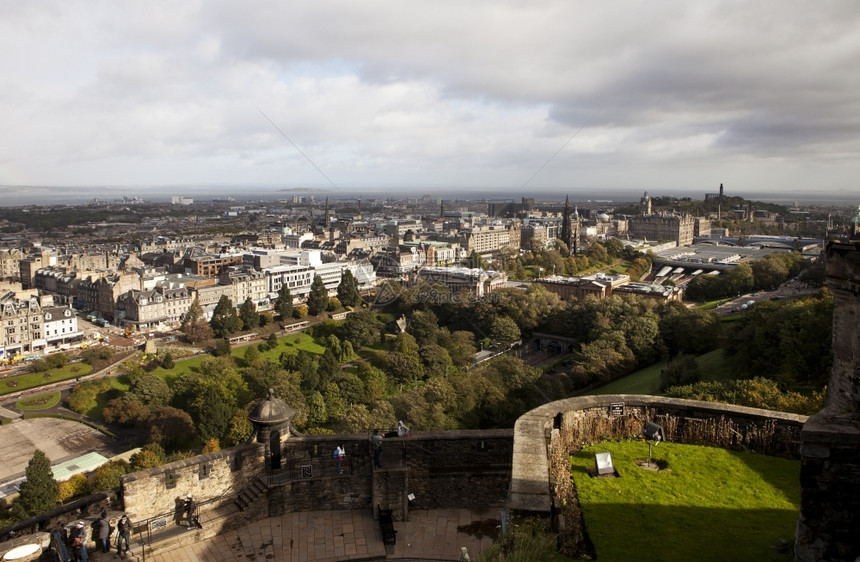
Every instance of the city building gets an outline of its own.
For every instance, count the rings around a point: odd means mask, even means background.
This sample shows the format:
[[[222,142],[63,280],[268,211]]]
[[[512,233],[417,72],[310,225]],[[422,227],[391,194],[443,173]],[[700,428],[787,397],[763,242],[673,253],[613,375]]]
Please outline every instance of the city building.
[[[503,272],[472,268],[423,267],[418,271],[417,281],[433,284],[441,284],[448,288],[453,294],[464,290],[477,297],[484,296],[496,290],[504,287],[507,281],[507,275]]]

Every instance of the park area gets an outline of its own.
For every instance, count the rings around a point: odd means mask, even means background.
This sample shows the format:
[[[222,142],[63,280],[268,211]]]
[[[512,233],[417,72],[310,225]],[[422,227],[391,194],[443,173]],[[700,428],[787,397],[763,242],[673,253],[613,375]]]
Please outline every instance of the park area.
[[[642,441],[605,442],[584,448],[571,456],[571,474],[579,494],[585,526],[599,560],[679,561],[700,560],[740,561],[791,560],[800,499],[799,478],[800,465],[799,461],[703,446],[663,443],[653,447],[652,459],[664,468],[655,471],[642,468],[636,462],[648,459],[649,447]],[[619,477],[591,477],[588,471],[595,466],[595,455],[599,452],[609,452]]]

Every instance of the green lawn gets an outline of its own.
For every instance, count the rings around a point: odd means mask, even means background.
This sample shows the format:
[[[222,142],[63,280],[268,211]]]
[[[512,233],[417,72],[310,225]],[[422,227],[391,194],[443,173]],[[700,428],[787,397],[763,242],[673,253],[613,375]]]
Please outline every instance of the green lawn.
[[[600,395],[611,394],[631,394],[660,395],[660,371],[665,368],[667,362],[663,361],[647,367],[588,392],[590,394]],[[721,348],[696,357],[702,373],[702,380],[711,381],[717,380],[724,381],[732,380],[729,364],[725,361]]]
[[[21,399],[16,402],[16,407],[21,410],[40,410],[52,408],[58,404],[61,396],[59,391],[53,391]]]
[[[66,365],[60,368],[51,369],[41,372],[29,373],[8,378],[0,382],[0,395],[2,395],[32,388],[89,374],[92,368],[89,364],[79,362]]]
[[[280,355],[285,352],[294,352],[301,350],[322,355],[326,351],[324,347],[314,342],[312,337],[302,332],[279,338],[277,347],[260,353],[260,358],[268,358],[274,362],[278,362]],[[179,376],[185,373],[198,370],[202,361],[213,356],[207,354],[185,359],[176,359],[173,369],[156,368],[151,373],[163,379],[170,387]],[[244,364],[242,360],[247,346],[240,346],[232,349],[231,354],[240,367]],[[257,341],[250,345],[257,346],[261,343]]]
[[[648,449],[644,442],[629,441],[625,442],[607,442],[581,450],[571,458],[572,475],[578,490],[587,530],[600,560],[679,561],[699,560],[731,561],[791,560],[791,554],[780,554],[772,547],[780,541],[793,542],[800,501],[799,476],[800,465],[798,461],[700,446],[663,443],[653,448],[653,458],[666,461],[669,468],[658,472],[641,469],[634,462],[648,457]],[[594,452],[610,451],[620,478],[591,478],[585,470],[594,466]]]
[[[606,394],[632,394],[655,395],[660,394],[660,372],[666,366],[665,361],[647,367],[588,392],[597,395]]]

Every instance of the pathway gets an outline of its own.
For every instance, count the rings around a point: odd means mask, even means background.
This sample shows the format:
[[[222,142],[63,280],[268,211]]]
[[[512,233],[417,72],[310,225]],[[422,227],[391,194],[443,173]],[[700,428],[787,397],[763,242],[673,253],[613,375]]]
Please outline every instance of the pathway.
[[[457,560],[462,546],[466,546],[473,557],[492,544],[492,538],[498,524],[499,510],[452,508],[421,511],[411,511],[409,522],[395,522],[398,542],[387,556],[378,525],[369,510],[319,511],[286,514],[261,520],[236,531],[227,532],[205,540],[170,551],[145,557],[148,562],[216,562],[227,561],[294,562],[392,559]],[[133,552],[142,561],[140,546],[134,545]]]

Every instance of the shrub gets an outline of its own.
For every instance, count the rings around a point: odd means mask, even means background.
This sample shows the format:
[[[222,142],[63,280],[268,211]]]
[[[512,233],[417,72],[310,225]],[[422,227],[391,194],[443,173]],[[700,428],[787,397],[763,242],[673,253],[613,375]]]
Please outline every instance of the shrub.
[[[111,461],[98,467],[94,473],[92,486],[93,492],[98,492],[118,488],[120,485],[120,477],[132,470],[130,465],[127,461],[119,459]]]
[[[210,438],[205,442],[201,452],[203,454],[219,451],[220,449],[220,444],[218,439],[213,437],[214,438]]]
[[[175,362],[171,353],[168,350],[164,355],[161,361],[161,366],[165,369],[171,369],[175,366]]]
[[[130,464],[133,471],[137,471],[162,465],[166,463],[166,455],[163,448],[158,443],[148,443],[138,452],[132,455]]]
[[[59,489],[57,501],[62,504],[73,498],[87,495],[91,493],[91,486],[89,481],[84,474],[75,474],[66,481],[59,483]]]
[[[68,405],[71,410],[77,413],[82,414],[86,413],[95,403],[98,395],[110,388],[110,383],[108,379],[97,379],[82,382],[75,386],[74,390],[69,396],[67,400]]]
[[[215,347],[213,351],[213,355],[217,357],[230,355],[231,351],[231,346],[229,340],[224,338],[218,340]]]
[[[302,304],[294,307],[293,312],[293,316],[298,319],[304,319],[308,314],[308,307]]]

